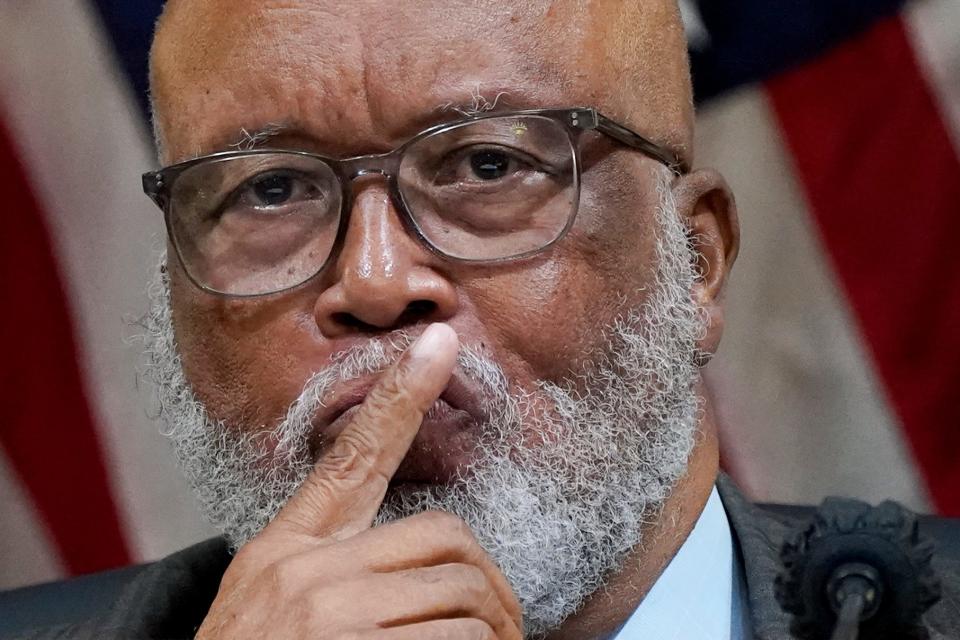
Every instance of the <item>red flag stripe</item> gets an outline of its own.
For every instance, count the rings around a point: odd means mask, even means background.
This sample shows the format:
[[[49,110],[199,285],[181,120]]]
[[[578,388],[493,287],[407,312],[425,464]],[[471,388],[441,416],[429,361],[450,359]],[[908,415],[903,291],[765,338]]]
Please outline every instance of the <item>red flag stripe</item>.
[[[827,249],[861,327],[866,342],[937,506],[945,513],[960,514],[960,402],[960,270],[955,245],[960,233],[960,161],[915,57],[903,24],[897,17],[880,23],[868,32],[817,61],[769,81],[767,88]]]
[[[0,442],[54,539],[66,568],[76,575],[129,563],[130,555],[121,530],[91,413],[83,388],[70,319],[42,211],[5,127],[0,121],[0,193],[4,193],[4,232],[0,234],[0,297],[4,302],[4,313],[0,315],[0,338],[5,347],[0,433]]]

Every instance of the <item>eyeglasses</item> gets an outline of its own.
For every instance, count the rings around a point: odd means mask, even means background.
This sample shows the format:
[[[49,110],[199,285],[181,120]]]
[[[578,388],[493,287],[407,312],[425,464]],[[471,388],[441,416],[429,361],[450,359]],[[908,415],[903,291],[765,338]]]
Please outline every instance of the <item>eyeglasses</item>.
[[[164,212],[168,233],[183,268],[193,284],[208,292],[230,296],[261,296],[296,287],[320,273],[344,239],[351,209],[351,181],[371,173],[385,177],[394,206],[409,233],[435,254],[460,262],[492,263],[524,258],[549,248],[571,228],[578,209],[581,173],[578,139],[582,132],[593,129],[680,172],[686,168],[675,154],[589,108],[567,108],[479,114],[429,128],[388,153],[336,159],[306,152],[267,149],[216,153],[143,174],[143,190]]]

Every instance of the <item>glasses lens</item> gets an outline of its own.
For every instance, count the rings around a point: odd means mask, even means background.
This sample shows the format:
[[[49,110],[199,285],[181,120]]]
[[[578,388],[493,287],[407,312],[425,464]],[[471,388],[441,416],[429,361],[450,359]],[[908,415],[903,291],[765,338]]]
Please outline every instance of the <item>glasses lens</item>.
[[[174,183],[169,213],[171,234],[187,271],[196,282],[212,290],[233,295],[255,295],[283,290],[306,281],[322,267],[335,243],[340,212],[341,193],[337,178],[329,166],[318,158],[290,153],[264,153],[230,157],[196,165],[183,172]]]
[[[471,260],[485,260],[509,258],[541,249],[560,237],[572,219],[577,206],[578,190],[574,150],[568,133],[560,123],[542,116],[505,116],[483,119],[440,131],[417,142],[408,148],[399,171],[400,192],[420,232],[440,251],[452,257]]]

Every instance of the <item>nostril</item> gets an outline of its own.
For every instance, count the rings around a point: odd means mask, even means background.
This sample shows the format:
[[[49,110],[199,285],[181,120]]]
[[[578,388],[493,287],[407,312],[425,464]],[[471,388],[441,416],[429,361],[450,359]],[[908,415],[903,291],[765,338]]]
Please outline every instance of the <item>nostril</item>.
[[[429,300],[416,300],[409,303],[397,321],[397,325],[402,325],[413,324],[421,320],[427,319],[436,313],[438,306],[436,302]]]
[[[345,327],[361,333],[374,333],[389,329],[396,328],[426,320],[434,316],[439,307],[436,302],[428,300],[415,300],[406,305],[402,313],[394,318],[383,318],[383,324],[372,324],[349,312],[337,312],[330,315],[331,320],[341,327]]]
[[[336,324],[356,330],[360,332],[367,333],[375,332],[381,329],[371,324],[364,322],[351,313],[341,312],[333,313],[331,317]]]

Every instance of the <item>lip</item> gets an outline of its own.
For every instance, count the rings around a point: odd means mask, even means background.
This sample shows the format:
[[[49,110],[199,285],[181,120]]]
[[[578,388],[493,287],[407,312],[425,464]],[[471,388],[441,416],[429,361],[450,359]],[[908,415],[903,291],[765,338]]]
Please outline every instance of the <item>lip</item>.
[[[328,444],[342,432],[365,399],[379,378],[379,374],[346,382],[332,394],[333,401],[317,415],[314,421],[315,441]],[[479,394],[472,383],[456,370],[445,388],[429,411],[437,409],[458,411],[466,413],[478,424],[484,421],[486,416]]]

